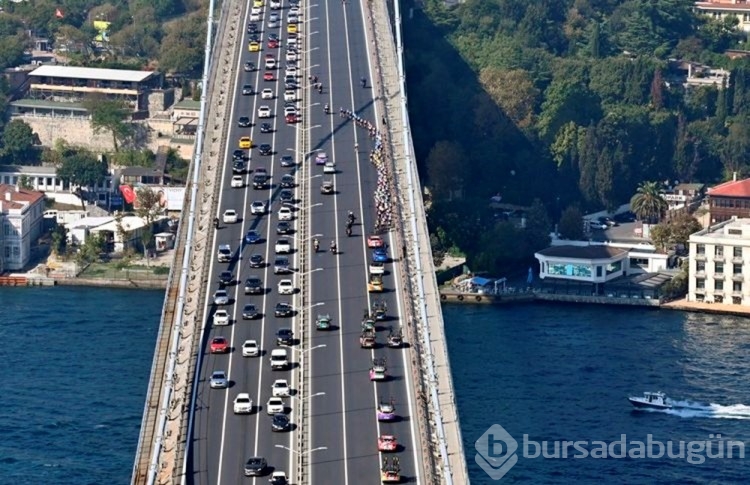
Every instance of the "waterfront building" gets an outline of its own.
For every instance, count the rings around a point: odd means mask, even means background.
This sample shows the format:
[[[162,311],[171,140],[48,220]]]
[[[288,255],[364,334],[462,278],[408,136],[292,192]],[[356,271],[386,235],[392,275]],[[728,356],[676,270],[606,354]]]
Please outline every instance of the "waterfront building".
[[[84,244],[89,236],[100,235],[105,239],[105,250],[117,253],[122,252],[129,248],[137,248],[141,241],[141,237],[144,233],[147,223],[143,218],[136,216],[123,216],[119,222],[115,217],[109,216],[105,217],[87,217],[65,225],[68,232],[68,240],[70,244],[75,246]]]
[[[0,234],[0,271],[21,270],[29,263],[31,256],[31,245],[41,236],[44,208],[44,194],[40,192],[22,189],[18,185],[0,184],[0,219],[2,223],[2,230]]]
[[[736,180],[736,177],[732,180],[708,189],[709,208],[711,224],[720,223],[732,219],[733,217],[742,218],[750,218],[750,179]]]
[[[71,186],[58,177],[56,168],[47,166],[33,166],[7,165],[0,167],[0,183],[14,185],[18,185],[25,177],[25,181],[33,190],[42,192],[49,198],[61,203],[76,205],[80,204],[80,198],[71,190]],[[91,198],[101,205],[106,206],[112,185],[112,176],[107,175],[102,183],[86,189]]]
[[[624,275],[628,264],[628,250],[604,245],[562,245],[547,248],[536,253],[535,257],[540,261],[539,279],[554,278],[580,282],[584,282],[596,284],[608,282]]]
[[[750,305],[750,243],[750,218],[740,219],[736,217],[717,225],[711,226],[690,236],[689,241],[689,276],[688,301],[734,304],[739,305]]]

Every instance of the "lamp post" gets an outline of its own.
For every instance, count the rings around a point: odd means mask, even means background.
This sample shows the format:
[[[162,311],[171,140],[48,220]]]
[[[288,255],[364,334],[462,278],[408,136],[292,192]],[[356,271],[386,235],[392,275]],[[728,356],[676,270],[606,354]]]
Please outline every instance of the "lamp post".
[[[278,444],[274,447],[284,449],[293,453],[298,454],[303,456],[317,451],[327,450],[328,448],[324,446],[320,447],[317,447],[307,451],[301,452],[297,450],[295,450],[283,445]]]

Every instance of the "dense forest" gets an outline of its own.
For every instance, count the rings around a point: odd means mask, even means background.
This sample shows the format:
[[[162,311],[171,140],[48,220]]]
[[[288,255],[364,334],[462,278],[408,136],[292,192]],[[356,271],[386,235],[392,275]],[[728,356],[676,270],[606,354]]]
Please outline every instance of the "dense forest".
[[[736,171],[740,177],[750,174],[750,60],[728,58],[726,50],[743,50],[746,38],[734,19],[719,21],[692,12],[692,0],[471,0],[450,8],[441,0],[425,0],[404,25],[410,110],[416,153],[421,173],[431,194],[430,222],[436,251],[465,252],[471,264],[495,271],[527,263],[534,251],[546,244],[545,238],[533,238],[508,223],[496,223],[487,207],[491,196],[500,195],[505,202],[529,207],[536,197],[543,203],[552,222],[557,222],[566,208],[577,205],[583,212],[611,208],[627,203],[644,181],[720,182]],[[678,60],[732,71],[725,85],[686,88],[673,69]]]

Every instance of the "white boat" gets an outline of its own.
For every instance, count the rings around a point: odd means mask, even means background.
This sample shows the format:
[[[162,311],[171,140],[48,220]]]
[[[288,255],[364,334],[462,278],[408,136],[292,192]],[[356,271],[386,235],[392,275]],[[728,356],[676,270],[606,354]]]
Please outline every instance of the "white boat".
[[[672,405],[668,403],[666,395],[662,392],[644,392],[644,397],[629,397],[630,403],[637,408],[666,409],[671,409]]]

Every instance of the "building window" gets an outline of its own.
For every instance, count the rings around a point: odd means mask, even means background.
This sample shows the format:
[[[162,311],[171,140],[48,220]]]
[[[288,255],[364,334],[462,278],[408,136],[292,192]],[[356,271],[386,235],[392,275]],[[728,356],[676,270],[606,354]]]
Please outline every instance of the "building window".
[[[733,257],[737,258],[741,258],[742,256],[742,247],[734,247],[733,250]]]
[[[5,223],[3,226],[3,232],[5,236],[9,236],[11,232],[9,223]]]
[[[724,247],[722,246],[715,246],[715,248],[714,255],[717,257],[722,257],[723,255],[723,251]]]
[[[569,276],[590,278],[592,274],[591,266],[587,265],[559,264],[550,264],[548,274],[556,276]]]
[[[699,262],[696,262],[696,271],[699,272],[704,272],[705,270],[705,262],[701,261],[697,261]]]
[[[697,280],[696,281],[696,288],[699,289],[704,289],[705,287],[705,280],[701,279]]]
[[[740,264],[733,264],[733,274],[736,275],[742,274],[742,265]]]
[[[602,275],[602,268],[601,266],[597,266],[596,276],[599,277],[603,276]]]
[[[742,292],[742,282],[733,282],[733,291],[736,292]]]
[[[11,247],[9,246],[5,246],[5,258],[10,258],[11,251]]]
[[[14,259],[18,259],[20,256],[20,249],[18,246],[14,246],[13,249],[13,255]]]
[[[714,289],[718,291],[722,291],[724,288],[724,283],[722,280],[718,280],[714,282]]]
[[[617,261],[610,264],[606,267],[606,275],[610,275],[614,273],[619,272],[622,270],[622,263],[621,261]]]
[[[696,247],[696,253],[699,255],[704,255],[705,253],[705,245],[703,244],[697,244]]]
[[[718,262],[714,264],[714,273],[719,274],[723,274],[724,270],[724,264]]]
[[[51,186],[52,186],[53,182],[51,177],[47,177],[46,181],[46,185]]]

